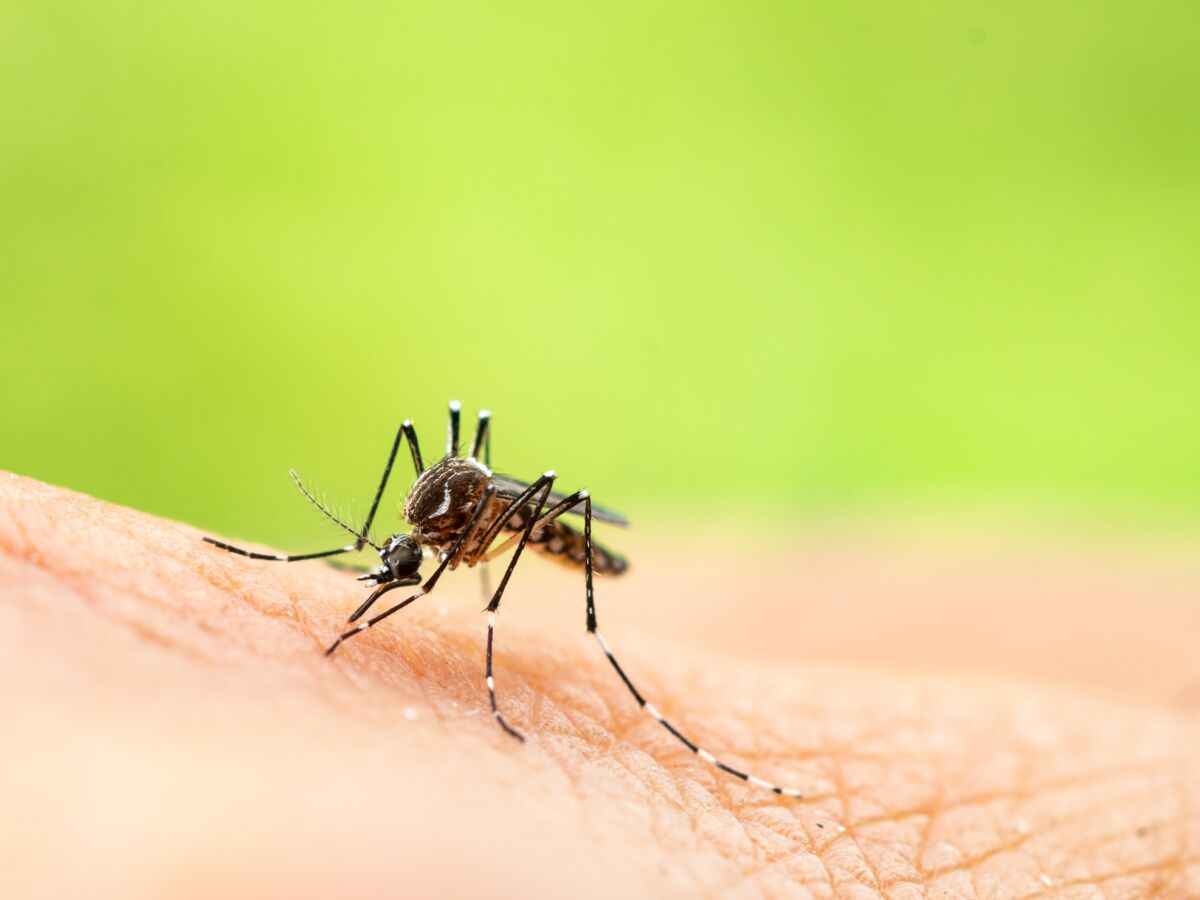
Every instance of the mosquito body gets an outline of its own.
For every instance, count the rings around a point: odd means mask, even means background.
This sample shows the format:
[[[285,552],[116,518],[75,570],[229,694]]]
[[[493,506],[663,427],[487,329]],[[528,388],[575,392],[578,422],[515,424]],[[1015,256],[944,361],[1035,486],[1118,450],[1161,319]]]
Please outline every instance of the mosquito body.
[[[448,456],[421,474],[413,485],[402,511],[403,519],[413,527],[412,538],[419,544],[441,553],[451,554],[460,536],[467,532],[475,509],[481,506],[478,518],[462,546],[450,561],[449,568],[454,569],[461,564],[470,567],[501,555],[518,539],[528,521],[541,516],[527,540],[528,546],[545,555],[557,558],[582,570],[586,564],[586,550],[581,533],[556,517],[566,512],[578,512],[564,506],[565,498],[552,492],[548,495],[549,514],[534,509],[533,500],[521,495],[530,491],[530,485],[505,476],[496,475],[484,464],[473,458],[464,459]],[[622,574],[627,568],[627,561],[597,544],[593,544],[593,570],[598,574]],[[593,506],[592,517],[620,525],[626,525],[625,519]],[[493,548],[492,543],[501,531],[511,533],[507,540]]]
[[[594,596],[594,575],[620,575],[629,568],[625,559],[592,540],[593,519],[624,527],[629,523],[620,515],[595,505],[586,489],[565,496],[553,490],[557,475],[551,470],[530,483],[493,472],[490,466],[490,413],[481,411],[470,451],[462,456],[459,446],[460,406],[456,400],[450,406],[446,453],[438,462],[425,467],[412,421],[405,420],[395,436],[376,495],[363,525],[356,529],[341,521],[312,496],[293,470],[291,474],[302,494],[327,517],[355,537],[354,542],[333,550],[297,555],[264,554],[245,550],[212,538],[203,539],[224,550],[254,559],[288,562],[330,557],[371,547],[379,553],[380,567],[359,577],[372,590],[348,620],[356,626],[340,635],[325,651],[328,657],[344,643],[432,591],[446,569],[479,566],[483,571],[488,616],[485,677],[492,715],[504,731],[523,742],[524,736],[509,724],[498,708],[492,662],[496,613],[509,580],[526,547],[584,572],[587,627],[638,704],[687,748],[715,767],[739,779],[782,795],[800,797],[800,792],[773,784],[723,763],[677,730],[634,686],[598,630]],[[378,543],[370,539],[370,529],[401,445],[407,443],[416,475],[401,511],[411,530]],[[384,594],[403,586],[420,586],[410,596],[369,618],[363,617]],[[490,590],[486,573],[489,561],[511,550],[511,556],[495,592]],[[427,551],[438,560],[437,566],[424,583],[418,571]],[[564,515],[583,517],[582,530],[562,520]]]

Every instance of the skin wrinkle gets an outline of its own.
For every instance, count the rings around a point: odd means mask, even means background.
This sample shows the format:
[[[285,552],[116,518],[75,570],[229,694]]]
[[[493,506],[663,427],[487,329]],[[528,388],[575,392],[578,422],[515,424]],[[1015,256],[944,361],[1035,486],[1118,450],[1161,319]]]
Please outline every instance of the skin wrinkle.
[[[1048,793],[1113,776],[1151,770],[1167,765],[1175,765],[1188,761],[1187,755],[1144,762],[1097,772],[1084,772],[1058,779],[1035,782],[1018,791],[997,792],[969,795],[939,807],[943,814],[965,807],[1000,800],[1024,799],[1043,796]],[[885,815],[855,821],[854,826],[859,828],[881,822],[888,822],[914,816],[930,814],[930,805],[922,804],[921,806],[902,809]]]
[[[1047,829],[1039,830],[1031,826],[1031,830],[1026,834],[1017,834],[1006,844],[1001,844],[973,857],[966,857],[961,863],[929,869],[919,866],[926,875],[935,876],[947,874],[951,872],[974,868],[997,854],[1014,850],[1034,840],[1044,838]],[[1097,811],[1111,804],[1111,798],[1106,798],[1104,802],[1088,806],[1069,816],[1052,823],[1056,827],[1061,827],[1064,822],[1070,823],[1085,820]],[[1138,792],[1130,792],[1135,797]],[[985,804],[982,809],[989,809]]]
[[[1039,900],[1044,897],[1054,896],[1070,888],[1080,886],[1097,887],[1106,882],[1118,879],[1132,879],[1139,875],[1169,871],[1182,868],[1169,861],[1165,863],[1153,864],[1139,867],[1123,872],[1096,877],[1081,878],[1052,884],[1043,890],[1036,891],[1022,895],[1023,900]],[[1200,854],[1186,860],[1187,864],[1200,859]],[[1165,881],[1156,886],[1161,887],[1167,886]]]
[[[1045,830],[1020,836],[1008,844],[1003,844],[977,856],[968,858],[959,864],[929,870],[925,872],[931,879],[964,872],[971,873],[977,871],[982,864],[995,857],[1013,851],[1033,842],[1042,841],[1056,832],[1069,833],[1070,829],[1065,827],[1092,818],[1095,814],[1110,807],[1112,803],[1112,797],[1106,797],[1104,801],[1086,808],[1067,818],[1054,823],[1053,830]],[[1112,833],[1112,837],[1127,836],[1128,828]],[[891,887],[893,883],[886,883],[880,886],[884,889]],[[1132,798],[1140,795],[1135,792],[1130,792]],[[897,883],[903,879],[897,879]]]
[[[313,698],[323,708],[360,720],[363,727],[394,729],[406,704],[416,708],[431,741],[453,744],[474,757],[480,769],[503,768],[493,785],[531,802],[558,791],[593,851],[633,866],[646,842],[676,849],[648,869],[700,893],[903,896],[911,889],[971,889],[980,897],[996,892],[996,862],[1015,854],[1035,873],[1065,852],[1125,867],[1037,887],[1038,897],[1068,886],[1102,886],[1154,873],[1183,890],[1197,854],[1189,812],[1200,774],[1179,720],[1097,703],[1021,684],[1011,702],[998,686],[947,718],[954,695],[931,682],[902,678],[896,686],[865,673],[831,681],[834,692],[805,694],[819,678],[748,677],[719,658],[698,668],[641,651],[630,658],[670,719],[733,764],[749,761],[755,774],[808,771],[798,788],[827,781],[833,791],[785,801],[717,773],[679,746],[634,704],[587,642],[543,633],[532,614],[505,622],[501,703],[535,738],[527,748],[514,748],[486,717],[474,578],[466,611],[441,611],[425,603],[341,650],[334,662],[313,660],[356,600],[354,579],[317,564],[247,563],[196,547],[198,533],[34,484],[0,478],[0,593],[5,582],[62,586],[87,611],[70,614],[67,626],[96,613],[194,667],[191,680],[202,684],[207,670],[231,679],[261,656],[267,636],[269,683],[300,699]],[[1158,806],[1165,791],[1178,799],[1171,825],[1139,824],[1169,839],[1122,864],[1122,830],[1078,828],[1107,805],[1130,809],[1146,798]],[[931,842],[947,840],[966,822],[990,848],[948,867],[923,859]],[[974,774],[1010,752],[1015,742],[1019,766],[1001,774],[1002,789],[980,790]],[[1063,704],[1082,712],[1027,740],[1024,729]],[[889,697],[911,694],[916,684],[923,718],[885,714]],[[1134,741],[1091,746],[1123,732],[1100,717],[1110,715],[1138,726]],[[113,534],[122,564],[105,569],[93,555]],[[907,793],[931,798],[907,806],[888,793],[909,781]],[[63,504],[76,504],[87,536],[81,542]],[[927,815],[919,840],[904,837],[909,818]],[[1028,835],[1003,827],[1006,816],[1030,821]],[[153,614],[131,620],[126,611],[138,603]],[[737,697],[753,695],[754,703],[738,707]],[[52,642],[55,629],[32,632]],[[895,870],[903,857],[914,871]],[[716,673],[699,683],[694,672]]]
[[[798,864],[811,861],[813,857],[811,849],[798,845],[795,849],[778,859],[770,862],[755,872],[747,876],[747,880],[758,880],[770,874],[772,870],[793,869],[798,869],[801,871],[793,873],[791,877],[804,877],[808,867],[803,867]],[[808,884],[814,896],[832,896],[834,889],[833,880],[826,869],[819,867],[822,879],[815,882],[809,880]]]
[[[800,850],[812,852],[812,844],[798,820],[789,810],[786,814],[788,817],[787,822],[772,822],[773,817],[769,813],[777,811],[767,810],[760,807],[753,813],[768,813],[768,815],[757,817],[746,816],[746,824],[765,831],[784,840],[786,846],[774,852],[773,856],[769,850],[764,861],[765,865],[772,865]],[[787,825],[794,826],[784,830]]]
[[[799,832],[800,837],[784,833],[781,827],[774,827],[759,820],[751,820],[752,824],[765,828],[773,834],[779,835],[789,842],[789,846],[774,857],[768,855],[758,868],[745,874],[745,879],[750,882],[757,876],[765,875],[768,870],[786,865],[790,860],[812,859],[814,847],[811,840],[792,810],[786,809],[790,822],[794,824]],[[833,883],[828,869],[821,868],[825,881],[822,883],[832,891]],[[761,808],[757,811],[765,811]]]
[[[912,865],[919,871],[923,871],[925,854],[936,823],[945,805],[945,790],[944,783],[939,779],[936,785],[936,793],[930,808],[924,815],[925,824],[921,834],[919,842],[912,858]],[[883,888],[889,886],[884,883]]]
[[[871,860],[859,842],[857,830],[851,830],[847,825],[847,831],[841,836],[852,844],[866,870],[871,883],[865,886],[880,892],[882,880],[872,864]],[[845,780],[841,760],[837,757],[832,757],[832,772],[838,795],[842,802],[842,809],[847,811],[850,807],[850,797]]]
[[[1175,795],[1176,814],[1173,819],[1174,823],[1173,831],[1179,836],[1173,857],[1163,861],[1162,866],[1182,872],[1190,859],[1186,856],[1188,849],[1189,802],[1186,793],[1182,794]],[[1089,848],[1102,850],[1108,848],[1119,849],[1123,848],[1123,839],[1128,836],[1128,828],[1122,827],[1098,835],[1094,841],[1089,842]]]

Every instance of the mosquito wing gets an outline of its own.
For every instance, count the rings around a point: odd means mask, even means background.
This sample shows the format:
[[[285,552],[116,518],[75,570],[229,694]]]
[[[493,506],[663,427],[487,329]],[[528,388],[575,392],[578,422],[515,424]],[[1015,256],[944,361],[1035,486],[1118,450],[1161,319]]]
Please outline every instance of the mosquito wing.
[[[530,487],[529,483],[510,476],[493,473],[492,482],[496,488],[498,496],[509,499],[514,499]],[[629,523],[625,517],[618,513],[599,506],[593,501],[592,506],[592,515],[594,519],[626,528]],[[551,492],[546,502],[546,509],[566,499],[566,495],[556,492]],[[566,511],[571,514],[583,515],[585,502],[581,501]]]

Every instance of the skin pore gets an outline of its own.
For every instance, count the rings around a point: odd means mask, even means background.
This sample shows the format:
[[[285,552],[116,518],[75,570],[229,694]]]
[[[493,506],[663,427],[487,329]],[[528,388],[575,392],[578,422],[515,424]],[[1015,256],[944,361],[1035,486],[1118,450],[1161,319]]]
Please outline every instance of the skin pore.
[[[596,580],[600,626],[637,686],[684,733],[731,764],[804,792],[804,799],[781,798],[714,771],[640,711],[584,629],[582,577],[531,558],[518,567],[497,618],[496,683],[502,711],[528,738],[523,746],[500,732],[488,712],[482,664],[486,624],[476,571],[448,573],[435,592],[325,659],[321,654],[363,596],[352,576],[316,562],[288,564],[244,560],[200,542],[201,531],[15,476],[0,473],[0,687],[5,763],[0,769],[0,896],[375,896],[379,895],[853,897],[1200,897],[1200,702],[1188,688],[1200,674],[1200,566],[1193,553],[1057,551],[988,553],[949,540],[769,543],[754,560],[723,549],[717,567],[701,541],[619,535],[634,565],[628,577]]]

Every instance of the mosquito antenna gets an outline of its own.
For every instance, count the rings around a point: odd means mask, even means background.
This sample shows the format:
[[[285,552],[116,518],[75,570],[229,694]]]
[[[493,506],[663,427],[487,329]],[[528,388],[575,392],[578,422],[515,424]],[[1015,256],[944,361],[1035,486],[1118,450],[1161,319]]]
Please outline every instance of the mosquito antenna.
[[[304,486],[297,472],[293,469],[288,470],[297,487],[307,500],[329,519],[337,525],[379,552],[382,548],[372,541],[365,535],[360,534],[358,530],[352,528],[343,522],[313,496]]]

